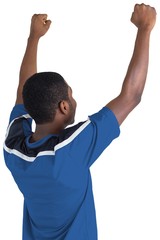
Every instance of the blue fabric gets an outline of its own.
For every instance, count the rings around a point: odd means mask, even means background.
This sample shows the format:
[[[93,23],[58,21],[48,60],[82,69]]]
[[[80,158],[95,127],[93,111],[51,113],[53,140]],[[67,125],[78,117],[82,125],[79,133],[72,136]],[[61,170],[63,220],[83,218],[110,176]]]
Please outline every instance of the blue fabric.
[[[98,112],[90,116],[87,121],[79,123],[72,127],[65,129],[60,135],[49,135],[39,141],[32,143],[29,142],[29,138],[32,133],[32,120],[25,110],[23,105],[16,105],[13,109],[10,116],[10,123],[8,127],[4,148],[4,156],[6,164],[24,197],[23,232],[23,240],[97,240],[97,233],[96,218],[90,171],[90,167],[112,141],[114,139],[119,136],[120,131],[118,123],[112,111],[105,107]]]

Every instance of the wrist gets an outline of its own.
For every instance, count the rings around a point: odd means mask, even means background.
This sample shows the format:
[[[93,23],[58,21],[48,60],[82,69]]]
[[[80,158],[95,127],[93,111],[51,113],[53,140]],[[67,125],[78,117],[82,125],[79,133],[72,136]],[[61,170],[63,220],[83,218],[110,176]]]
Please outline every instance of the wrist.
[[[150,37],[151,31],[151,29],[145,28],[138,28],[138,35],[140,35],[144,37]]]
[[[39,41],[40,37],[32,34],[33,35],[29,35],[28,40],[28,41],[32,41],[37,42]]]
[[[143,26],[139,26],[138,29],[139,32],[143,32],[145,34],[150,34],[153,28],[154,27],[152,27],[149,25],[145,25]]]

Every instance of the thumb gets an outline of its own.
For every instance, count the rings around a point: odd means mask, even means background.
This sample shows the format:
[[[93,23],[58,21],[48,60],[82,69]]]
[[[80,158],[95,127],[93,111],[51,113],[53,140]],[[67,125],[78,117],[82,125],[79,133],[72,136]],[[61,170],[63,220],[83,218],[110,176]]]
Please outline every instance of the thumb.
[[[46,20],[45,22],[46,28],[47,26],[48,30],[52,22],[50,21],[52,20]]]

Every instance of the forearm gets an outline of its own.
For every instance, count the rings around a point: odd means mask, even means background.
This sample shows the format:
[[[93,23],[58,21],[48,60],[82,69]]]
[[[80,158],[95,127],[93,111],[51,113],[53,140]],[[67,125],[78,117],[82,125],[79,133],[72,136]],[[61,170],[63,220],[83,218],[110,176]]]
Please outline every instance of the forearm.
[[[151,32],[147,31],[138,30],[134,48],[133,54],[130,61],[124,81],[122,87],[121,91],[118,97],[114,99],[106,105],[115,113],[115,114],[120,125],[122,123],[127,116],[139,103],[140,102],[143,91],[145,84],[147,75],[149,60],[149,49],[150,33]]]
[[[139,29],[137,33],[133,55],[130,62],[125,78],[123,84],[121,94],[125,93],[125,96],[136,100],[139,101],[143,92],[144,87],[146,80],[148,68],[149,60],[149,49],[150,35],[151,31],[144,29]]]
[[[32,75],[37,72],[37,52],[39,39],[31,37],[29,37],[28,40],[26,49],[22,62],[20,70],[19,82],[20,80],[22,86],[23,84],[24,86],[25,81]]]
[[[34,37],[30,36],[29,37],[27,41],[27,44],[25,53],[21,64],[19,76],[19,83],[17,93],[17,98],[16,103],[23,103],[22,94],[23,87],[27,79],[35,73],[37,72],[37,53],[39,38]]]

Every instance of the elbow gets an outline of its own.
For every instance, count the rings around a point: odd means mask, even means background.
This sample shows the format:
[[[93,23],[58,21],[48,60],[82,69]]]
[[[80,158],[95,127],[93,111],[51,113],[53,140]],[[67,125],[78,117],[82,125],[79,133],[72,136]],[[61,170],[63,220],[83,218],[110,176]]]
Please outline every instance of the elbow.
[[[136,100],[137,106],[141,101],[142,97],[141,93],[140,95],[136,96]]]
[[[142,95],[140,94],[136,94],[133,99],[133,103],[134,107],[135,107],[140,104],[142,97]]]

